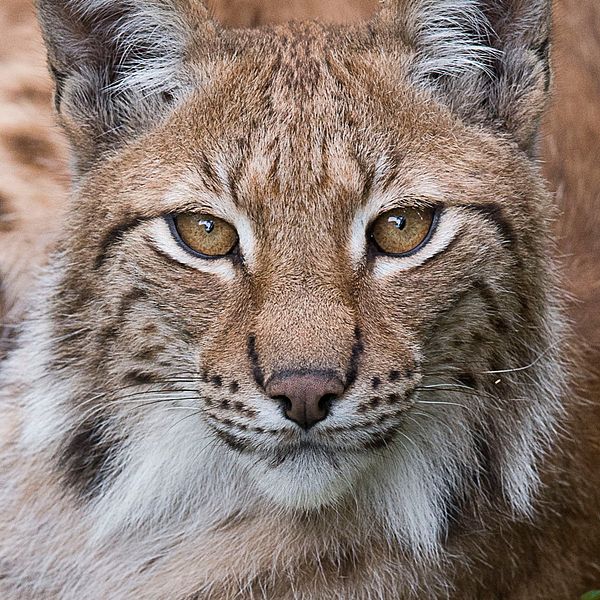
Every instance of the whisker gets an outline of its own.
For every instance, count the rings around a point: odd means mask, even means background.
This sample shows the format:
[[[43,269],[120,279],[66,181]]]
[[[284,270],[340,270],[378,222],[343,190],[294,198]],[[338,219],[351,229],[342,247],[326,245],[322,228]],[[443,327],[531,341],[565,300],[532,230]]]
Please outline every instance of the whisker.
[[[466,406],[458,403],[443,401],[430,401],[416,400],[415,402],[416,404],[435,405],[446,405],[459,407],[464,409],[469,410],[469,407]]]
[[[197,411],[197,412],[187,415],[173,424],[167,430],[167,432],[171,431],[174,427],[176,427],[185,420],[195,416],[199,416],[203,413],[201,411]]]
[[[509,369],[488,371],[484,371],[483,373],[488,374],[504,374],[516,372],[520,372],[528,370],[532,368],[542,360],[551,351],[557,347],[563,340],[558,340],[552,344],[545,350],[533,361],[527,365],[520,367],[513,368]]]

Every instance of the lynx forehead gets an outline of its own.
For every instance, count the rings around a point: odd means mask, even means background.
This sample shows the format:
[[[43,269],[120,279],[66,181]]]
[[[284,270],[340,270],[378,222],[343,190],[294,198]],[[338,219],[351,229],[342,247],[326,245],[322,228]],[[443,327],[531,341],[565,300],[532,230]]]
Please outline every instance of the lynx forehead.
[[[548,3],[389,0],[367,25],[338,27],[304,23],[253,30],[222,31],[199,2],[150,0],[39,1],[40,15],[56,85],[56,108],[73,148],[76,187],[59,248],[44,282],[42,301],[7,369],[7,389],[19,389],[20,429],[7,454],[26,448],[43,482],[30,485],[45,492],[4,499],[7,514],[23,503],[32,514],[48,514],[50,534],[26,559],[33,597],[40,588],[62,598],[103,597],[290,598],[398,598],[398,590],[450,590],[453,583],[444,570],[462,552],[451,546],[480,519],[530,519],[540,490],[540,467],[563,413],[562,319],[549,253],[552,206],[533,160],[537,125],[548,86]],[[36,377],[24,379],[17,365],[34,356]],[[316,593],[311,582],[319,569],[333,578]],[[355,562],[347,581],[343,564]],[[78,565],[72,578],[66,564]]]

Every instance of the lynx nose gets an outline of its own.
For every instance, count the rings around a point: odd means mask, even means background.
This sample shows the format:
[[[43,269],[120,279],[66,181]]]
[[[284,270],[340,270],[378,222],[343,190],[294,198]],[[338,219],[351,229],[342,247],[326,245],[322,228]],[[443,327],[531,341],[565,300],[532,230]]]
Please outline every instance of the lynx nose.
[[[327,417],[332,402],[344,393],[344,385],[338,378],[332,375],[320,372],[298,373],[293,372],[274,376],[265,388],[270,397],[277,400],[282,404],[286,417],[296,423],[306,431]]]

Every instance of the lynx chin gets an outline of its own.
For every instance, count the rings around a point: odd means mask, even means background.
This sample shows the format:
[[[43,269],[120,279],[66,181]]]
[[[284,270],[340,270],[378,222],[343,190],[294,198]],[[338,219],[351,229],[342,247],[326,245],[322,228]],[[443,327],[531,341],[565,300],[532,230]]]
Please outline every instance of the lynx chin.
[[[37,285],[30,309],[0,370],[0,596],[5,600],[267,600],[573,599],[600,584],[600,486],[598,441],[577,436],[577,423],[599,423],[597,405],[580,403],[572,376],[576,360],[555,261],[554,199],[546,188],[537,159],[538,130],[551,85],[550,0],[383,0],[371,20],[345,26],[309,21],[229,30],[213,19],[201,0],[36,0],[54,82],[57,118],[71,145],[74,186],[56,250]]]

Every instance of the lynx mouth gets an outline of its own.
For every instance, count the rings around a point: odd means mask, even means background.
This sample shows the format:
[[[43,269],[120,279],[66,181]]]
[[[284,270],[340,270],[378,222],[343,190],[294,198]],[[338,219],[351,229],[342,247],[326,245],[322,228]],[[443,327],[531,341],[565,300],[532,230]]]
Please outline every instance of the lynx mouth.
[[[328,443],[318,440],[306,439],[293,443],[283,444],[269,452],[262,450],[257,461],[254,455],[247,464],[251,477],[261,494],[270,499],[279,507],[295,510],[312,511],[335,505],[352,495],[360,481],[378,465],[378,453],[355,448],[351,449],[336,444],[333,440]]]
[[[283,465],[287,462],[300,461],[308,459],[319,459],[334,466],[338,464],[339,460],[337,456],[348,451],[347,449],[337,446],[313,440],[300,440],[299,442],[282,446],[276,450],[269,460],[270,467],[276,468]]]

